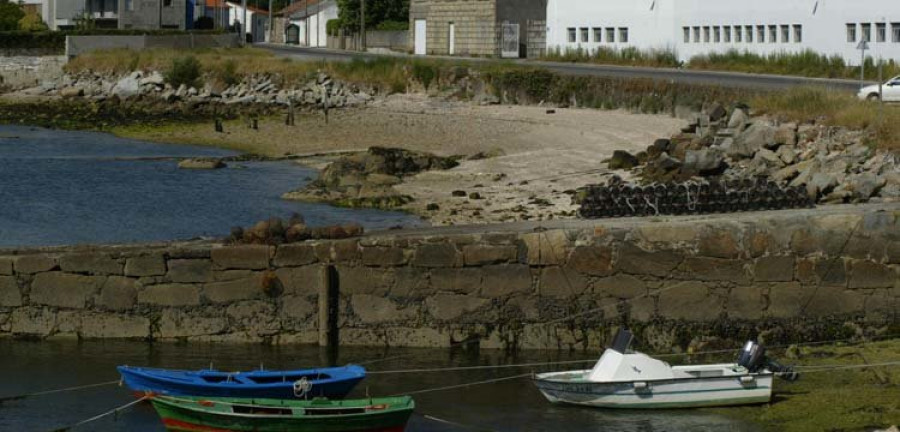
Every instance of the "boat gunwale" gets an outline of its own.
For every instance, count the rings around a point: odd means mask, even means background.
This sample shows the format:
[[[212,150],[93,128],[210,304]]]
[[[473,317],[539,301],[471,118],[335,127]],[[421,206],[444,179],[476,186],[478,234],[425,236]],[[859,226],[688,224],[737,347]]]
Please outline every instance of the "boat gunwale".
[[[547,378],[542,378],[541,376],[556,374],[560,374],[586,372],[590,372],[590,370],[581,370],[579,371],[572,371],[550,372],[534,375],[531,379],[535,382],[541,382],[565,384],[623,384],[641,382],[653,383],[664,382],[691,381],[718,380],[740,378],[745,376],[758,377],[774,377],[775,373],[770,371],[764,372],[747,373],[738,375],[706,376],[708,377],[682,377],[660,378],[655,378],[628,380],[606,381],[591,381],[582,379],[578,381],[564,380],[558,380]]]
[[[281,408],[293,410],[295,408],[303,409],[306,407],[272,406],[239,404],[202,398],[194,400],[160,395],[150,398],[151,403],[160,403],[171,408],[178,409],[215,416],[237,417],[244,418],[287,419],[323,419],[336,418],[347,419],[370,416],[380,414],[410,412],[415,411],[415,400],[409,396],[381,399],[406,399],[407,403],[401,406],[389,404],[388,408],[344,415],[309,415],[305,414],[299,415],[293,412],[289,415],[256,414],[215,411],[203,406],[199,402],[225,403],[234,406],[252,407],[257,406],[264,408]],[[378,405],[377,403],[358,407],[342,407],[346,408],[358,408],[367,409]],[[317,410],[323,410],[319,407],[311,407]],[[343,401],[330,401],[332,402],[344,402]]]
[[[255,376],[273,376],[295,374],[309,375],[317,373],[326,375],[329,377],[310,380],[312,384],[325,384],[342,382],[356,379],[360,380],[366,378],[366,371],[362,366],[354,365],[348,365],[343,367],[289,370],[283,371],[269,371],[229,372],[215,371],[207,369],[198,371],[184,370],[174,370],[185,374],[192,374],[184,378],[163,374],[157,375],[152,372],[156,371],[171,373],[173,370],[161,368],[147,368],[131,366],[118,366],[118,370],[122,375],[129,374],[145,380],[166,383],[177,383],[196,386],[227,389],[240,388],[273,389],[293,386],[294,381],[287,381],[268,383],[261,383],[234,381],[212,382],[206,381],[197,373],[206,372],[213,372],[228,376],[229,375],[253,378],[252,373],[261,373]],[[343,371],[343,373],[327,373],[323,371]]]

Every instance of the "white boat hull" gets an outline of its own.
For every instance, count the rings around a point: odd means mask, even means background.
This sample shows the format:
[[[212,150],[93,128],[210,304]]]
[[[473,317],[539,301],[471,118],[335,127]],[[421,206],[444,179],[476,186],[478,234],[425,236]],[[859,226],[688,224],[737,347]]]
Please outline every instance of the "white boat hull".
[[[745,374],[725,376],[681,378],[641,381],[607,382],[593,382],[583,379],[589,371],[578,371],[542,374],[537,375],[534,380],[537,387],[550,402],[605,408],[644,409],[688,408],[697,407],[726,406],[767,403],[771,399],[773,377],[771,373]]]

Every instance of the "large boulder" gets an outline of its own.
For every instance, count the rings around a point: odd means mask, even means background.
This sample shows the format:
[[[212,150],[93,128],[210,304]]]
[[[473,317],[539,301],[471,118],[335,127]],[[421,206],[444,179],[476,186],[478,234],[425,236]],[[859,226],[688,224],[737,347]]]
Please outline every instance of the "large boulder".
[[[748,127],[744,132],[740,133],[728,147],[724,149],[727,155],[735,159],[751,158],[759,149],[774,146],[775,140],[776,128],[765,122],[755,122]]]
[[[716,148],[707,148],[698,150],[686,150],[683,169],[687,171],[704,175],[719,173],[726,167],[724,155],[720,149]]]
[[[111,90],[111,93],[121,98],[126,98],[138,95],[141,91],[141,84],[140,82],[141,76],[140,72],[135,72],[121,79],[115,84]]]
[[[730,118],[727,125],[728,129],[733,129],[739,131],[745,126],[750,119],[749,115],[745,109],[739,107],[734,109]]]
[[[612,156],[608,163],[608,168],[612,170],[625,169],[623,170],[631,169],[638,165],[639,161],[637,157],[623,150],[615,150]]]
[[[154,71],[139,80],[141,86],[149,85],[158,86],[163,86],[165,82],[163,75],[156,71]]]
[[[863,172],[851,180],[851,186],[857,197],[861,199],[866,200],[876,194],[886,183],[886,179],[878,176],[870,172]]]

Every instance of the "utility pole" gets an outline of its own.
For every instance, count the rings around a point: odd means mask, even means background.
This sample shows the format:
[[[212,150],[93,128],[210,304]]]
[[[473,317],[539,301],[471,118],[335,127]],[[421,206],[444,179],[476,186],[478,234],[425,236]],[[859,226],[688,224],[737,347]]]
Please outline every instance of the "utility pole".
[[[366,27],[365,6],[366,0],[360,0],[360,50],[364,52],[366,51]]]
[[[275,27],[273,17],[273,0],[269,0],[268,12],[269,12],[268,16],[269,34],[268,43],[274,43]]]
[[[240,27],[241,33],[241,44],[246,45],[247,36],[247,32],[250,28],[247,21],[247,0],[242,0],[243,19]]]
[[[162,18],[163,4],[163,0],[158,0],[158,28],[160,31],[163,27],[162,26]]]

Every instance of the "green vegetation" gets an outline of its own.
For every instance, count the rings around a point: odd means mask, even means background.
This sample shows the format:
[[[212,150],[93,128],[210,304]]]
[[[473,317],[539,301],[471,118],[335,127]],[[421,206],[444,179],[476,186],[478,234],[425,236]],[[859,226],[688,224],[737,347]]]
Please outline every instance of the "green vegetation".
[[[641,50],[631,47],[622,50],[604,47],[594,50],[586,50],[581,48],[561,50],[560,49],[550,50],[542,59],[552,61],[580,63],[591,63],[617,65],[649,67],[679,67],[680,63],[675,52],[671,50]]]
[[[386,22],[408,22],[409,18],[409,0],[367,0],[365,5],[366,9],[366,29],[373,29],[377,28]],[[339,14],[338,18],[340,22],[339,27],[352,32],[358,32],[360,24],[360,0],[337,0]]]
[[[34,13],[27,13],[19,20],[18,25],[19,30],[28,32],[32,32],[47,31],[48,29],[47,25],[44,22],[40,14]]]
[[[900,368],[894,366],[863,369],[852,369],[828,371],[817,370],[801,375],[800,380],[792,384],[777,379],[772,403],[764,406],[712,409],[708,411],[745,420],[762,426],[765,431],[808,432],[833,431],[866,431],[886,428],[900,423]],[[890,340],[853,346],[826,346],[811,348],[789,349],[791,358],[784,358],[784,353],[774,354],[786,363],[794,363],[805,366],[857,365],[890,362],[900,360],[900,340]]]
[[[179,58],[173,59],[170,68],[163,74],[167,83],[176,88],[182,85],[189,87],[201,87],[201,65],[195,56],[186,56]]]
[[[688,67],[694,69],[731,71],[751,73],[791,75],[813,77],[858,79],[860,75],[860,68],[848,66],[840,56],[831,57],[808,50],[800,53],[776,53],[766,56],[732,50],[723,54],[710,54],[692,57]],[[884,65],[884,79],[900,74],[900,66],[891,58]],[[865,67],[867,79],[878,79],[878,73],[875,61],[868,56]]]
[[[15,2],[8,0],[0,0],[0,31],[11,31],[18,30],[19,26],[19,20],[23,18],[25,14],[21,7]]]

